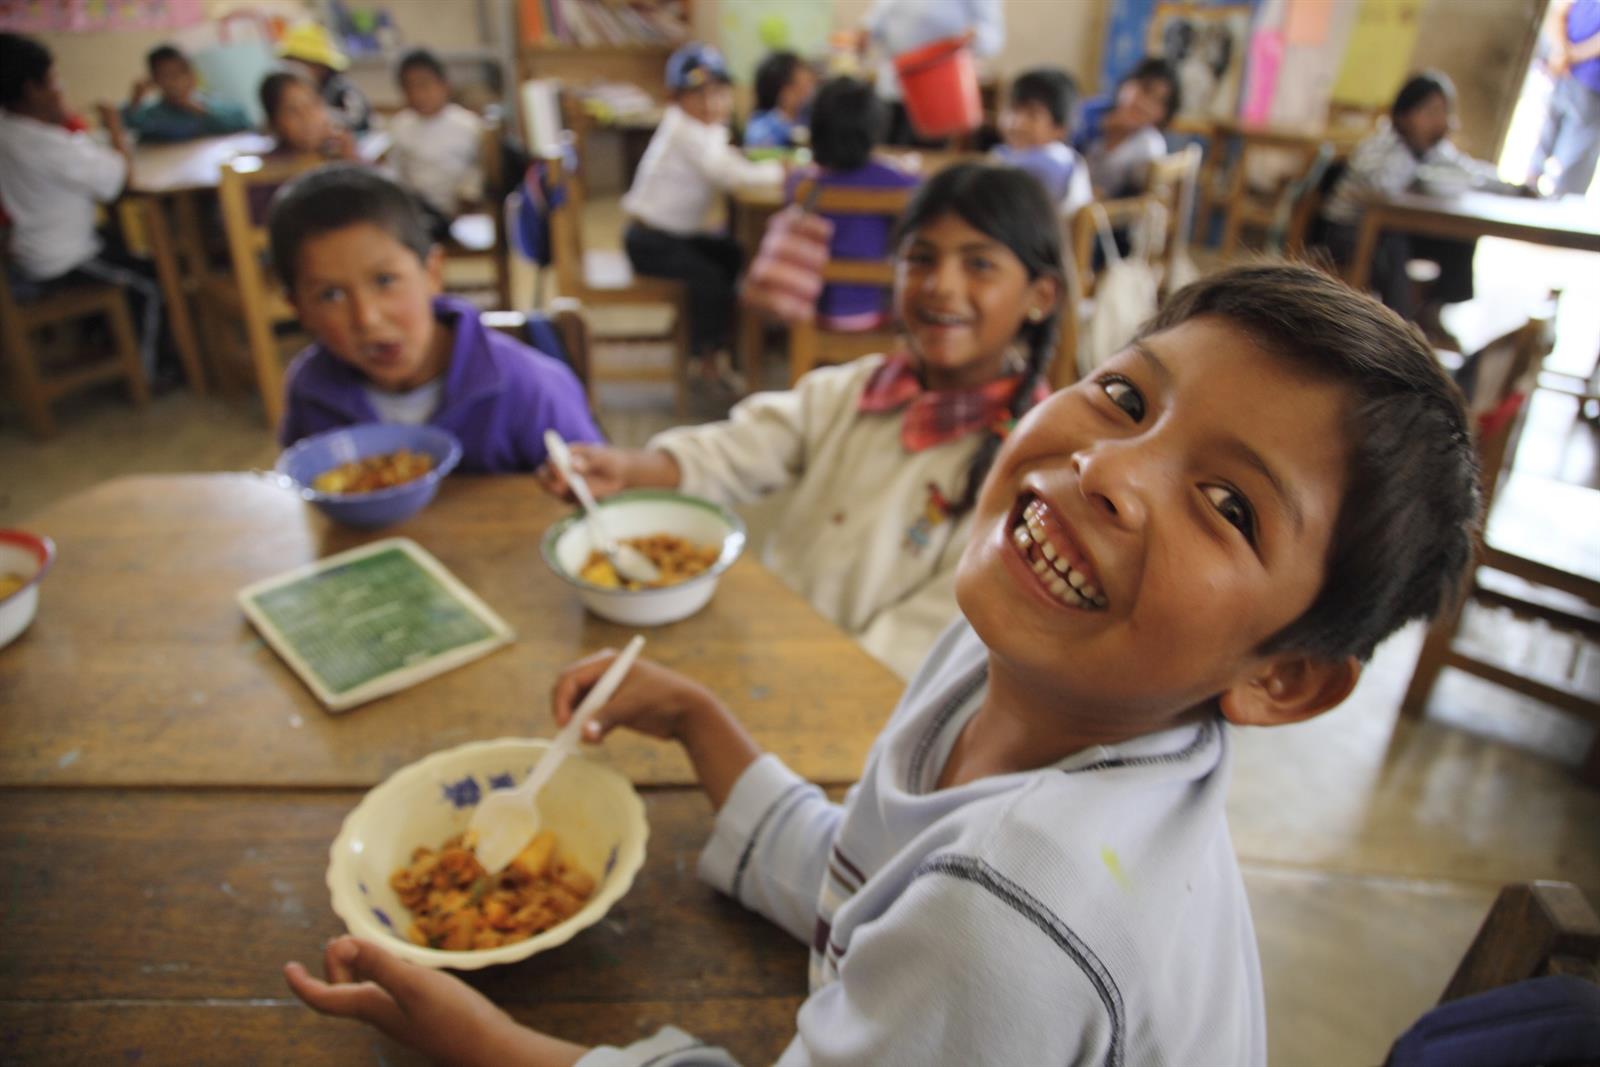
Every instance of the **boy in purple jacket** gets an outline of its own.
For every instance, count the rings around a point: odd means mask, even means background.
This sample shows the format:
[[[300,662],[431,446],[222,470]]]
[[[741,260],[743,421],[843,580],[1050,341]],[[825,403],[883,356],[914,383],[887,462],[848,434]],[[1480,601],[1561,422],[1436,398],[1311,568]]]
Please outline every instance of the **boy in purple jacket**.
[[[484,326],[471,303],[442,294],[443,251],[434,245],[417,201],[398,185],[369,168],[337,164],[314,171],[285,186],[272,205],[269,224],[272,258],[302,324],[316,341],[297,356],[288,371],[286,412],[278,434],[283,445],[325,430],[363,422],[426,424],[448,430],[462,442],[462,471],[496,473],[536,470],[546,459],[543,432],[553,427],[568,441],[597,442],[604,439],[591,417],[583,388],[565,364]]]

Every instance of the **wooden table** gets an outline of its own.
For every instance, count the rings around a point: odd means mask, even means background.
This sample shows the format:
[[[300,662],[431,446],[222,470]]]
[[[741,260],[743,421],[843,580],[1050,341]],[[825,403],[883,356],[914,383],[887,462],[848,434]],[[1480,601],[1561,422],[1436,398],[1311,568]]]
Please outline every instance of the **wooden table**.
[[[7,1059],[85,1062],[192,1062],[198,1042],[218,1061],[335,1064],[398,1060],[391,1046],[361,1028],[322,1020],[293,1002],[277,971],[288,957],[314,962],[325,939],[341,931],[322,881],[336,828],[368,786],[421,755],[472,738],[551,732],[546,693],[557,668],[582,653],[623,640],[628,632],[589,616],[538,556],[539,535],[564,510],[524,477],[450,478],[424,513],[379,535],[335,527],[290,495],[244,474],[118,478],[45,510],[25,525],[55,538],[60,552],[32,628],[0,655],[0,860],[6,873],[6,933],[0,955],[0,1030]],[[788,1040],[805,987],[806,949],[694,880],[694,860],[709,828],[709,809],[675,748],[621,736],[606,743],[608,757],[642,786],[652,830],[646,865],[632,891],[601,923],[561,948],[471,979],[521,1018],[578,1041],[624,1043],[671,1021],[730,1048],[746,1062],[770,1062]],[[244,622],[233,596],[243,584],[390,533],[415,538],[518,630],[512,646],[407,691],[334,716],[326,713]],[[724,576],[714,601],[694,619],[649,631],[647,654],[705,680],[734,707],[760,741],[810,777],[837,787],[854,779],[901,686],[894,677],[747,555]]]
[[[1347,270],[1347,281],[1354,288],[1366,288],[1377,243],[1384,230],[1466,240],[1489,236],[1600,253],[1600,217],[1580,198],[1538,199],[1471,191],[1448,197],[1410,192],[1372,199],[1364,207],[1354,253]]]

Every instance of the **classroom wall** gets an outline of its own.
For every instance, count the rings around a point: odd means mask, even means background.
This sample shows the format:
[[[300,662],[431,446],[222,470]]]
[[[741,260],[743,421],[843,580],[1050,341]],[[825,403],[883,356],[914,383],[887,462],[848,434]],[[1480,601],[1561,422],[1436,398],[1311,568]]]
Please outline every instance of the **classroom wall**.
[[[1427,0],[1422,11],[1412,58],[1412,69],[1435,68],[1445,71],[1457,85],[1460,129],[1454,139],[1464,150],[1479,158],[1495,160],[1519,94],[1544,5],[1543,0],[1500,0],[1466,3],[1461,0]]]

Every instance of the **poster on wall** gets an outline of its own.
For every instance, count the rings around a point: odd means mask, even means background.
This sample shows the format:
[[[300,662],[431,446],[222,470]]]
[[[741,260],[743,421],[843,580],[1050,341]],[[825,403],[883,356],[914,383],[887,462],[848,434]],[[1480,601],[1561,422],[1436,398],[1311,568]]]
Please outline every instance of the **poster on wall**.
[[[1177,118],[1205,121],[1232,117],[1238,113],[1240,93],[1248,52],[1252,9],[1248,4],[1226,5],[1183,3],[1158,3],[1151,17],[1146,33],[1146,55],[1165,57],[1177,72],[1181,101]]]
[[[1405,78],[1417,35],[1423,0],[1363,0],[1357,13],[1344,59],[1332,92],[1333,99],[1343,104],[1371,108],[1381,108],[1387,105]]]
[[[1148,54],[1163,54],[1159,33],[1152,37],[1151,32],[1159,11],[1167,10],[1167,18],[1188,16],[1193,30],[1194,13],[1203,18],[1207,12],[1220,10],[1245,12],[1245,31],[1247,35],[1251,16],[1262,0],[1192,0],[1188,3],[1174,3],[1169,0],[1113,0],[1107,24],[1107,33],[1101,68],[1100,92],[1110,94],[1119,80]],[[1230,64],[1243,64],[1246,49],[1243,40],[1233,36],[1230,29]],[[1214,32],[1208,49],[1214,57],[1223,47]],[[1192,65],[1191,74],[1200,88],[1199,67]],[[1237,102],[1239,81],[1233,83],[1233,101]],[[1212,73],[1213,80],[1225,80]]]
[[[106,30],[159,30],[183,28],[204,21],[203,0],[0,0],[0,30],[24,33],[101,31]]]

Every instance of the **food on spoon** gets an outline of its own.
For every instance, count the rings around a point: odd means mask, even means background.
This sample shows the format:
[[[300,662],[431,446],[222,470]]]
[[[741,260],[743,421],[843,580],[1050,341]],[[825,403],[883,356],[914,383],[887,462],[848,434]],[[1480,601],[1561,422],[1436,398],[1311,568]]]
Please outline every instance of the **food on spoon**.
[[[659,588],[680,583],[705,571],[714,565],[721,552],[721,545],[700,545],[677,536],[663,533],[643,537],[620,539],[620,543],[636,548],[659,569],[660,577],[656,582],[643,583],[622,579],[608,559],[599,550],[592,550],[577,574],[580,579],[604,588],[623,588],[630,589]]]

